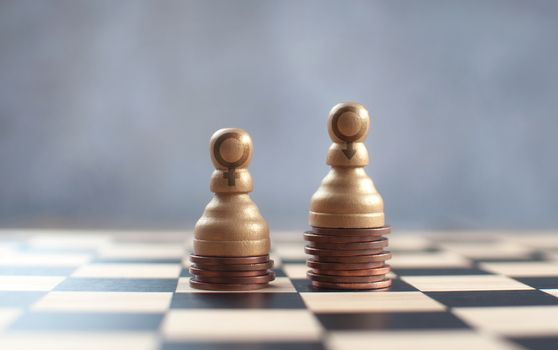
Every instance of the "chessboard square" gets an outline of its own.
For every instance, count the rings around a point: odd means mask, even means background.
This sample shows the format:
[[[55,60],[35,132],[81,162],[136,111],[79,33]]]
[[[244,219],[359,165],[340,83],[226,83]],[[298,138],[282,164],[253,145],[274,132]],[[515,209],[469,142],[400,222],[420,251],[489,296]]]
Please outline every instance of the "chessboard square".
[[[151,313],[88,313],[66,312],[30,312],[24,314],[9,326],[8,331],[36,331],[34,332],[65,331],[96,332],[100,331],[107,332],[132,331],[157,331],[163,319],[163,313],[159,314]]]
[[[310,279],[304,278],[306,279],[293,279],[291,280],[294,286],[299,293],[338,293],[341,291],[339,289],[335,289],[317,288],[312,285]],[[399,278],[392,278],[392,285],[387,289],[391,292],[405,292],[418,291],[416,288],[403,281]],[[350,290],[350,292],[361,293],[367,293],[372,292],[377,293],[387,291],[383,288],[381,291],[375,290]]]
[[[167,310],[172,298],[172,293],[152,293],[130,292],[50,292],[31,307],[33,311],[48,311],[52,312],[56,311],[71,312],[96,312],[135,313],[163,313]]]
[[[458,267],[465,268],[471,266],[471,262],[467,259],[457,254],[446,252],[421,252],[419,253],[400,253],[393,256],[389,263],[394,268],[460,268]]]
[[[176,278],[180,275],[181,268],[180,264],[133,264],[129,263],[115,264],[90,264],[81,267],[72,274],[72,277],[114,278],[134,278],[163,279]]]
[[[420,292],[388,292],[378,293],[374,292],[362,293],[339,292],[335,293],[301,293],[301,296],[309,309],[315,313],[358,313],[381,312],[421,312],[444,311],[446,308],[441,304]]]
[[[189,282],[190,278],[188,277],[182,277],[178,279],[178,284],[176,289],[176,293],[241,293],[296,293],[296,290],[292,284],[289,278],[285,277],[276,277],[275,281],[270,282],[268,286],[261,289],[248,291],[216,291],[196,289],[190,286]]]
[[[17,319],[21,313],[21,310],[13,308],[0,308],[0,331],[2,331],[10,325],[13,321]],[[5,349],[2,347],[0,347],[1,349]],[[0,339],[2,338],[1,336]]]
[[[22,308],[27,307],[34,303],[45,295],[46,295],[46,292],[39,292],[13,291],[2,291],[0,294],[0,307],[18,307]]]
[[[32,248],[47,249],[69,248],[77,250],[88,249],[95,249],[110,244],[111,240],[111,236],[107,234],[101,233],[97,234],[93,233],[83,232],[45,233],[43,233],[29,238],[26,242],[28,246]]]
[[[9,275],[30,276],[68,276],[73,273],[76,269],[76,267],[61,267],[39,266],[0,266],[0,275],[5,276]]]
[[[543,289],[542,292],[549,294],[557,298],[558,298],[558,289]]]
[[[558,289],[558,277],[518,277],[513,279],[515,279],[521,282],[534,288],[541,289]]]
[[[57,253],[39,253],[17,252],[4,254],[0,255],[0,266],[26,266],[73,267],[80,266],[87,263],[91,260],[91,255],[87,254]]]
[[[143,333],[107,333],[103,332],[86,334],[82,333],[68,332],[59,332],[50,334],[46,333],[26,332],[18,332],[16,333],[3,334],[0,338],[0,349],[35,350],[77,350],[120,350],[124,349],[143,350],[154,350],[158,349],[158,342],[155,334]]]
[[[65,280],[54,289],[56,291],[94,291],[99,292],[103,291],[108,292],[175,292],[177,284],[177,279],[171,279],[123,278],[80,278],[70,277]]]
[[[430,297],[449,307],[484,307],[507,306],[522,306],[545,305],[558,305],[558,299],[538,290],[505,290],[501,291],[491,290],[489,291],[471,291],[431,292],[425,293]]]
[[[318,341],[305,341],[283,342],[248,342],[222,342],[220,343],[207,341],[205,342],[187,341],[189,342],[166,342],[162,344],[161,350],[184,350],[188,349],[205,350],[217,350],[221,349],[226,350],[295,350],[325,350],[324,345]]]
[[[67,277],[61,276],[0,276],[0,291],[50,291],[65,279]]]
[[[316,315],[323,326],[329,331],[336,331],[340,330],[344,331],[359,330],[375,331],[426,330],[445,329],[443,330],[460,329],[471,329],[467,324],[448,311],[449,312],[401,312],[389,313],[385,312],[363,313],[321,313]]]
[[[171,309],[164,320],[162,328],[164,339],[168,341],[178,341],[182,340],[208,342],[233,342],[246,341],[250,342],[261,341],[308,341],[319,340],[322,331],[320,325],[309,311],[304,310],[176,310]]]
[[[393,270],[397,275],[401,277],[406,276],[437,276],[444,275],[448,276],[463,275],[487,275],[492,273],[473,267],[468,268],[394,268]]]
[[[305,309],[305,305],[300,296],[296,293],[231,293],[227,294],[219,293],[175,293],[171,305],[172,309],[270,309]]]
[[[522,349],[535,350],[556,350],[558,347],[558,334],[553,336],[531,337],[512,337],[507,339],[513,342],[520,345]]]
[[[513,277],[558,277],[558,262],[545,261],[541,262],[535,261],[537,262],[493,262],[480,264],[480,267],[485,270],[495,273]]]
[[[308,267],[304,264],[288,264],[288,263],[283,265],[283,269],[288,277],[292,279],[302,279],[306,278],[306,274],[308,270]]]
[[[496,275],[466,275],[462,276],[407,276],[402,279],[422,291],[464,291],[487,290],[528,290],[533,288],[508,277]]]
[[[525,259],[530,257],[535,250],[527,246],[517,243],[502,241],[497,241],[493,242],[459,242],[443,243],[438,245],[445,250],[453,252],[471,259],[475,259],[479,260],[488,259],[492,260],[497,259]]]
[[[507,336],[519,336],[557,335],[558,331],[558,305],[556,306],[527,306],[505,307],[453,308],[453,312],[464,321],[481,330]]]
[[[124,260],[128,259],[141,260],[141,259],[148,260],[152,259],[156,260],[161,259],[167,259],[180,260],[185,254],[185,250],[183,246],[172,243],[114,243],[100,249],[98,256],[101,259],[117,259]]]
[[[372,344],[375,349],[403,350],[414,349],[443,350],[451,349],[454,350],[468,350],[472,349],[495,350],[518,350],[518,348],[502,340],[496,338],[470,331],[426,331],[375,332],[332,332],[328,340],[328,346],[330,349],[343,350],[370,350]]]

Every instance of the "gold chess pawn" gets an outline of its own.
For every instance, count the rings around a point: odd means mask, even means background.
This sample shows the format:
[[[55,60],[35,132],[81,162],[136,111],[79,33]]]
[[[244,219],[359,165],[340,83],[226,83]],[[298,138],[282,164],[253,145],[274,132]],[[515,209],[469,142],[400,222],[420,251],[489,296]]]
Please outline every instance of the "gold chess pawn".
[[[373,182],[364,169],[369,160],[366,147],[363,143],[368,134],[370,123],[369,113],[362,105],[355,103],[340,103],[332,108],[329,114],[328,123],[328,133],[333,142],[328,152],[327,159],[327,164],[331,166],[331,170],[322,181],[320,186],[311,199],[309,218],[309,224],[314,227],[329,228],[375,228],[384,226],[384,216],[383,199],[377,191]]]
[[[229,128],[219,130],[210,138],[210,153],[212,162],[216,170],[212,174],[210,185],[210,190],[216,194],[206,207],[203,214],[196,224],[194,230],[194,253],[201,256],[232,257],[260,256],[268,254],[270,249],[269,229],[266,222],[248,193],[253,190],[253,184],[251,176],[247,168],[251,161],[253,150],[252,141],[248,133],[241,129]]]

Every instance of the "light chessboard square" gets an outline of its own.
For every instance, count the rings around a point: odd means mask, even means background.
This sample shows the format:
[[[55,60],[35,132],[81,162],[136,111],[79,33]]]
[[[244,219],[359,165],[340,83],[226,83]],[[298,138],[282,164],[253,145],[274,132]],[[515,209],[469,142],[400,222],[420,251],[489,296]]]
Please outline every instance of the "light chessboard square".
[[[104,259],[120,259],[124,260],[129,259],[143,259],[147,260],[152,259],[181,259],[185,254],[185,250],[183,246],[172,243],[114,243],[101,248],[98,254],[98,257]]]
[[[180,264],[167,264],[119,263],[115,264],[111,263],[93,263],[78,268],[72,275],[72,277],[110,278],[145,278],[156,279],[176,278],[180,275],[181,268]]]
[[[309,309],[316,313],[354,313],[385,312],[428,312],[445,311],[446,307],[443,305],[420,292],[385,292],[381,293],[373,292],[335,292],[321,293],[317,292],[315,293],[301,293],[301,296]]]
[[[336,350],[364,350],[377,349],[402,350],[417,349],[440,350],[469,350],[473,349],[492,350],[521,350],[517,347],[498,338],[469,331],[416,331],[411,332],[333,332],[329,337],[327,343],[329,349]]]
[[[306,274],[308,270],[308,267],[304,264],[283,264],[283,269],[288,277],[292,279],[302,279],[306,278]]]
[[[497,262],[483,263],[479,266],[485,270],[495,273],[513,277],[558,277],[558,262],[542,261],[544,262],[534,261],[528,261],[524,262]]]
[[[558,305],[556,306],[529,306],[507,307],[486,307],[464,308],[456,308],[452,311],[464,321],[483,331],[506,336],[516,337],[541,336],[554,335],[558,334]]]
[[[67,277],[61,276],[0,276],[0,291],[50,291],[63,281]]]
[[[2,331],[21,314],[21,310],[13,308],[0,308],[0,331]],[[4,348],[0,346],[0,349],[4,349]],[[2,336],[0,336],[1,340]]]
[[[403,280],[420,290],[425,292],[442,291],[473,291],[496,290],[529,290],[533,288],[520,282],[505,276],[495,275],[465,275],[461,276],[406,276],[402,277]]]
[[[140,350],[154,350],[158,349],[158,340],[156,334],[142,333],[101,333],[89,332],[85,333],[73,332],[68,333],[60,332],[52,334],[29,332],[18,332],[16,333],[3,334],[0,338],[0,349],[35,350],[119,350],[127,349]]]
[[[137,292],[51,292],[35,303],[32,308],[33,311],[52,311],[75,312],[105,312],[146,313],[165,313],[169,306],[172,298],[172,293],[152,292],[147,293]]]
[[[313,315],[307,310],[179,310],[175,309],[169,312],[163,322],[162,330],[165,340],[176,341],[221,342],[230,342],[279,341],[283,342],[296,341],[310,341],[320,339],[322,330],[320,325]]]
[[[296,293],[296,290],[289,278],[285,277],[278,277],[273,281],[269,283],[269,286],[261,289],[249,291],[211,291],[192,288],[189,284],[190,277],[182,277],[178,280],[178,284],[176,289],[176,293]]]
[[[18,252],[14,252],[12,253],[2,254],[0,257],[0,266],[31,266],[54,267],[75,267],[80,266],[89,262],[92,256],[88,254],[76,254],[68,253],[64,254],[54,253],[40,253]]]
[[[455,253],[443,252],[404,252],[395,254],[389,263],[393,268],[453,268],[470,267],[471,263],[469,260]]]
[[[465,257],[473,259],[509,259],[528,258],[534,251],[532,248],[518,243],[502,241],[497,241],[493,242],[463,242],[441,243],[439,246],[448,251],[454,252]]]

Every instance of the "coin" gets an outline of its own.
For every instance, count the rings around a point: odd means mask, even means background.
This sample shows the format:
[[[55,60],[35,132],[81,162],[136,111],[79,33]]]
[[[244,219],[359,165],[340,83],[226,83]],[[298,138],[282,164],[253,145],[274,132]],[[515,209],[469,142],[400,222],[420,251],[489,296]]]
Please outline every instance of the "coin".
[[[313,268],[310,270],[314,273],[322,275],[339,276],[361,276],[384,275],[391,271],[390,265],[386,265],[377,268],[354,270],[343,270],[321,269]]]
[[[194,267],[189,267],[189,271],[192,275],[210,277],[247,277],[262,276],[266,274],[272,270],[266,270],[244,271],[213,271],[201,269]]]
[[[318,262],[348,263],[350,264],[355,263],[363,263],[382,262],[387,260],[391,258],[391,252],[384,251],[378,254],[369,255],[353,256],[322,256],[314,255],[310,260]]]
[[[307,276],[310,280],[315,281],[323,282],[340,283],[364,283],[377,282],[381,281],[385,279],[385,275],[360,276],[334,276],[317,274],[312,272],[307,272]]]
[[[336,243],[343,244],[350,243],[369,242],[373,242],[384,239],[384,237],[380,235],[376,235],[367,237],[363,236],[346,236],[340,235],[336,236],[332,235],[321,235],[310,232],[304,232],[304,238],[306,241],[320,243]]]
[[[253,284],[266,283],[271,281],[275,279],[275,275],[273,272],[269,272],[269,273],[263,276],[245,277],[211,277],[196,275],[195,280],[200,282],[211,283],[236,284]]]
[[[208,290],[225,291],[240,291],[255,290],[264,288],[268,286],[268,283],[248,284],[233,284],[211,283],[201,282],[194,279],[190,279],[189,283],[191,287],[198,289]]]
[[[340,250],[374,250],[381,249],[388,246],[388,241],[385,237],[378,240],[371,242],[342,243],[327,243],[317,242],[311,241],[307,242],[307,247],[319,249]]]
[[[333,250],[319,249],[306,246],[304,249],[306,254],[317,256],[336,257],[345,257],[362,256],[366,256],[375,255],[380,253],[384,250],[382,248],[376,249],[354,250]]]
[[[345,270],[349,271],[369,269],[380,268],[385,266],[383,261],[379,262],[365,263],[328,263],[315,261],[308,259],[306,264],[311,268],[327,270],[333,270],[338,271],[342,270],[345,271]]]
[[[375,289],[381,289],[389,287],[392,283],[391,279],[386,279],[377,282],[359,283],[335,283],[329,282],[311,281],[312,285],[317,288],[338,289],[358,290]]]
[[[265,270],[269,269],[273,267],[273,260],[268,261],[270,262],[254,264],[230,265],[217,265],[197,263],[192,265],[193,267],[204,270],[217,271],[250,271]]]
[[[312,233],[324,235],[347,236],[379,236],[391,233],[391,227],[387,226],[378,228],[326,228],[312,227]]]
[[[246,257],[220,257],[202,256],[194,255],[190,255],[190,260],[194,263],[199,263],[215,265],[230,265],[251,264],[264,263],[269,261],[269,255],[256,256]]]

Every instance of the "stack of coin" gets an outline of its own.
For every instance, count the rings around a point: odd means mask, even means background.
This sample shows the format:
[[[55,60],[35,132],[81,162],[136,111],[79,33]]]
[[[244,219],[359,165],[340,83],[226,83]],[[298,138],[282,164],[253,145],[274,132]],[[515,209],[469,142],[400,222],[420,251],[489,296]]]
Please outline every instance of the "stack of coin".
[[[307,265],[310,269],[307,275],[314,287],[336,289],[381,289],[388,288],[391,284],[391,280],[386,276],[390,270],[390,266],[385,263],[391,256],[391,252],[383,250],[388,246],[388,239],[383,236],[391,232],[391,228],[387,227],[361,229],[345,228],[341,229],[312,227],[311,231],[305,232],[304,237],[307,242],[304,250],[310,257],[307,261]]]
[[[269,259],[269,255],[254,256],[246,257],[216,257],[195,255],[191,255],[190,260],[192,263],[189,270],[192,276],[190,280],[190,285],[195,288],[209,290],[220,290],[224,291],[231,290],[254,290],[266,287],[270,281],[275,280],[275,274],[271,269],[273,266],[273,260]]]

